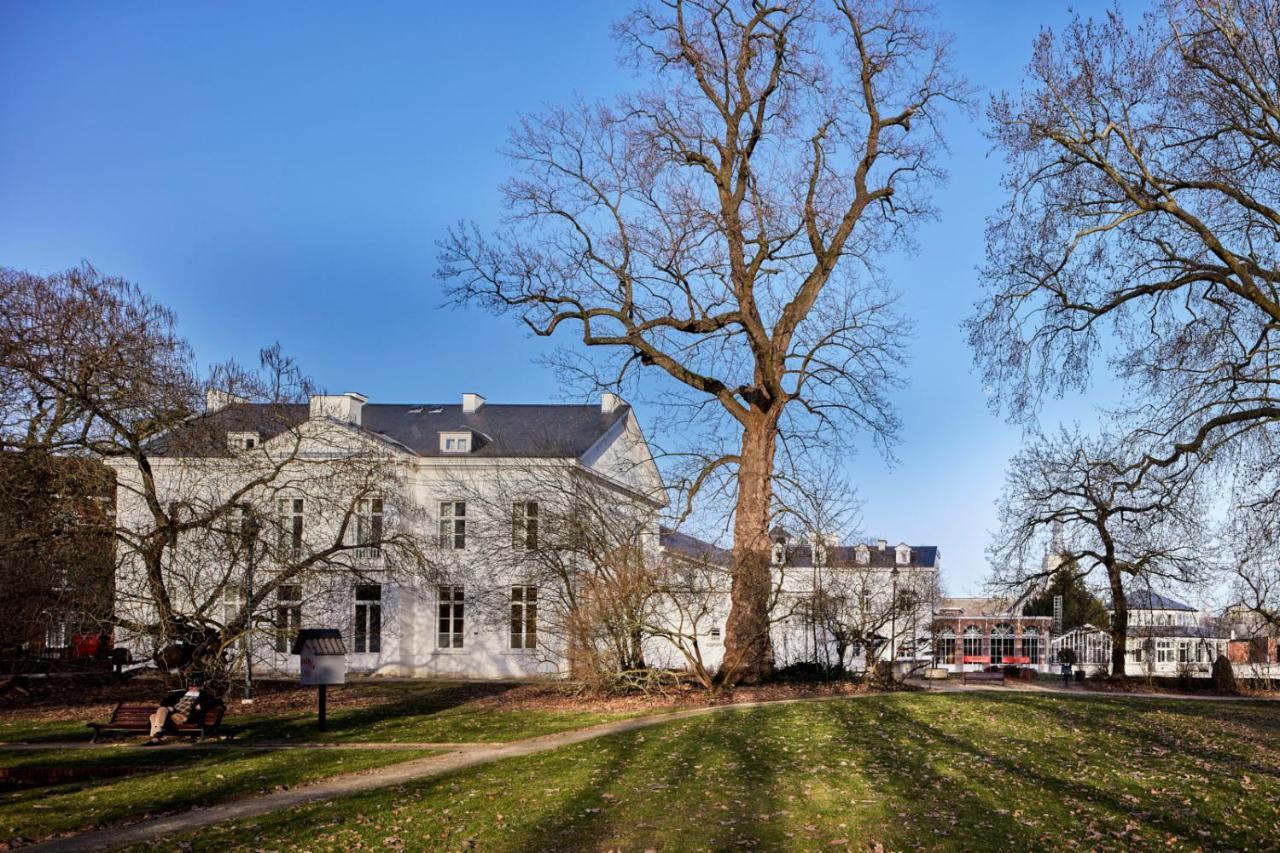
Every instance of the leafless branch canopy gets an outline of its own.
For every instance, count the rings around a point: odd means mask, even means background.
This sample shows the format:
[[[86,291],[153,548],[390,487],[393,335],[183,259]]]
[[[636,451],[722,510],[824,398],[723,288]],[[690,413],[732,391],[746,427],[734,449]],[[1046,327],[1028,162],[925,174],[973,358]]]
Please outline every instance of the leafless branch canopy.
[[[688,390],[712,397],[737,421],[794,402],[824,425],[855,423],[886,443],[898,425],[888,397],[909,329],[892,310],[892,299],[874,282],[876,254],[908,237],[911,224],[932,212],[924,192],[937,178],[937,110],[965,93],[946,71],[947,42],[929,30],[919,10],[904,3],[751,3],[672,0],[642,8],[616,27],[626,58],[651,75],[653,85],[608,105],[577,102],[522,117],[506,149],[518,173],[502,187],[507,211],[504,229],[487,238],[473,227],[458,226],[441,244],[441,275],[453,300],[517,314],[535,334],[549,336],[570,325],[587,347],[614,347],[616,358],[603,369],[584,371],[606,385],[620,382],[638,365],[653,366]]]
[[[1031,417],[1046,394],[1086,387],[1092,362],[1103,356],[1130,385],[1137,401],[1125,411],[1147,452],[1138,465],[1174,465],[1193,452],[1211,454],[1280,418],[1275,338],[1280,321],[1280,45],[1280,5],[1272,0],[1166,0],[1159,12],[1133,24],[1116,12],[1039,37],[1022,92],[994,98],[989,111],[996,146],[1006,155],[1008,201],[988,225],[987,295],[969,324],[969,339],[999,404],[1016,417]]]

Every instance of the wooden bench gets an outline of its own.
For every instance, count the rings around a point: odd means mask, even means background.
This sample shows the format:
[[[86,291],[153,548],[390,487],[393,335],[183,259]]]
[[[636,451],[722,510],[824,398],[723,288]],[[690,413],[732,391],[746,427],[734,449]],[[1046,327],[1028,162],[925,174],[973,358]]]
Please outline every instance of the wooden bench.
[[[969,681],[986,682],[998,682],[1003,684],[1005,677],[1004,670],[994,672],[980,671],[964,672],[962,678],[962,683],[968,683]]]
[[[156,711],[157,705],[142,705],[121,703],[114,708],[110,721],[103,723],[92,722],[85,724],[95,731],[90,742],[97,742],[105,735],[111,733],[150,734],[150,716]],[[220,729],[226,706],[220,702],[210,710],[199,723],[189,722],[177,724],[170,721],[165,729],[166,733],[185,735],[192,735],[197,742],[216,733]]]

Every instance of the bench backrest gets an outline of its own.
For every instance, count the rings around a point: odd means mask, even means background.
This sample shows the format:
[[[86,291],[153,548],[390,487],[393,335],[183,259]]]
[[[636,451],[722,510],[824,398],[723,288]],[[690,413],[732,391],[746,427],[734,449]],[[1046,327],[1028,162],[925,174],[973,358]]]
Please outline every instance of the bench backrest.
[[[149,725],[151,716],[155,711],[157,706],[153,705],[125,704],[118,704],[113,712],[109,723],[113,724],[134,725]],[[225,704],[219,703],[208,710],[204,723],[215,725],[220,723],[225,711]],[[195,725],[192,723],[186,723],[182,725]]]
[[[111,719],[111,723],[140,721],[147,723],[156,706],[119,704],[114,710]]]

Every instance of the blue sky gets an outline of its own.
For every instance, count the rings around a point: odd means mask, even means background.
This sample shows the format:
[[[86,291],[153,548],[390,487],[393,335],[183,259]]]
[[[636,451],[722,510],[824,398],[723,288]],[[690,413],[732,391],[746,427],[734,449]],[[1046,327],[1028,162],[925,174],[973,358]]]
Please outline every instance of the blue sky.
[[[232,357],[252,362],[260,346],[279,340],[324,387],[360,390],[376,401],[449,400],[470,389],[498,403],[557,399],[555,377],[530,363],[551,344],[529,338],[510,320],[443,308],[434,278],[435,241],[459,218],[492,223],[497,209],[497,185],[509,170],[497,151],[517,114],[579,94],[606,98],[631,86],[630,73],[616,65],[609,23],[624,7],[610,3],[341,3],[209,4],[0,2],[0,265],[50,273],[87,259],[105,273],[130,278],[178,312],[181,327],[206,365]],[[849,477],[860,489],[865,534],[942,547],[949,590],[976,593],[987,570],[984,552],[1006,461],[1019,445],[1019,433],[990,412],[959,326],[977,297],[984,219],[1000,202],[1000,162],[989,155],[981,124],[958,118],[950,130],[952,182],[940,193],[941,220],[920,232],[920,252],[887,265],[905,310],[918,324],[907,388],[896,401],[905,426],[895,468],[868,449],[848,462]],[[941,23],[956,34],[956,69],[985,91],[1016,88],[1038,30],[1067,20],[1066,2],[941,2]],[[1091,424],[1091,402],[1075,399],[1054,409]],[[1105,3],[1075,2],[1078,12],[1098,13]]]

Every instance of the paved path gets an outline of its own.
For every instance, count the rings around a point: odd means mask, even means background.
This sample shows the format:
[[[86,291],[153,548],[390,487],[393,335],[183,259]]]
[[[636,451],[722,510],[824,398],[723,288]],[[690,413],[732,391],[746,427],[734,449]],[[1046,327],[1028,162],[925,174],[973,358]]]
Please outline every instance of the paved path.
[[[674,721],[712,714],[770,706],[848,699],[887,695],[882,693],[862,693],[845,695],[748,702],[696,708],[611,722],[580,729],[501,744],[363,744],[288,744],[288,748],[448,748],[444,753],[358,773],[335,776],[297,788],[145,820],[134,824],[73,835],[25,848],[34,851],[73,853],[107,850],[192,831],[213,824],[249,818],[325,800],[415,781],[499,760],[535,754],[613,734],[634,731]],[[1186,697],[1144,693],[1111,693],[1027,684],[1014,688],[989,685],[933,684],[932,692],[962,692],[992,690],[1011,693],[1024,692],[1047,693],[1084,698],[1197,699],[1220,701],[1252,701],[1247,697]]]
[[[490,748],[507,744],[494,741],[459,743],[417,742],[330,742],[325,743],[263,740],[250,742],[221,741],[193,743],[176,739],[154,747],[147,747],[148,751],[161,752],[177,750],[222,750],[226,751],[243,750],[277,751],[286,750],[434,750],[460,751]],[[119,741],[115,743],[91,743],[86,741],[22,743],[0,743],[0,752],[10,751],[25,752],[48,750],[79,750],[130,749],[141,746],[141,741],[134,740],[129,742]]]

